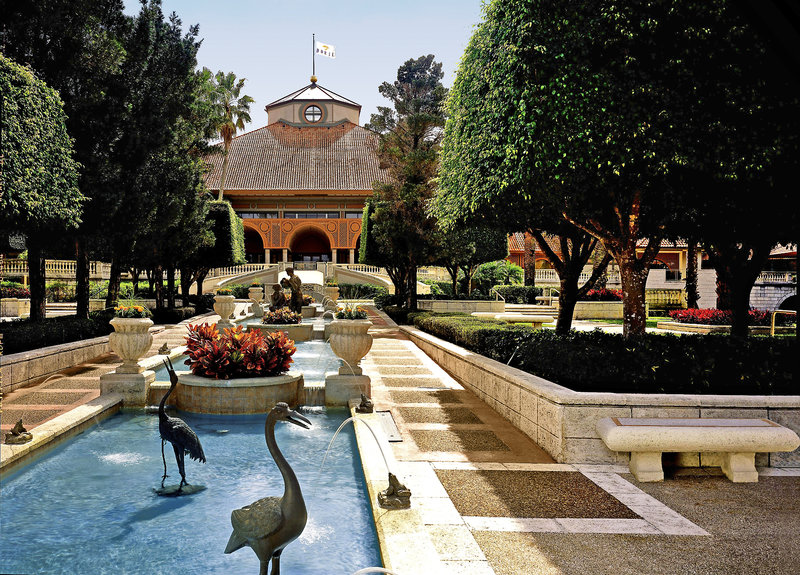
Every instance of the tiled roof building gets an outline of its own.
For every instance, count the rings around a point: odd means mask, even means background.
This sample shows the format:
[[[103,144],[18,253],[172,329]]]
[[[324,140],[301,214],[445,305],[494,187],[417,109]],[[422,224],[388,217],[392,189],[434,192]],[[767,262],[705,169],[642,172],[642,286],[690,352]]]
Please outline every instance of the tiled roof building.
[[[312,261],[355,263],[361,229],[361,215],[365,199],[371,195],[374,181],[388,182],[387,172],[380,168],[376,152],[379,136],[359,125],[360,105],[318,85],[313,76],[311,84],[267,105],[268,125],[236,137],[232,141],[223,192],[245,223],[245,241],[248,260],[253,262]],[[207,187],[214,191],[219,189],[223,156],[218,154],[209,157],[210,170],[206,176]]]

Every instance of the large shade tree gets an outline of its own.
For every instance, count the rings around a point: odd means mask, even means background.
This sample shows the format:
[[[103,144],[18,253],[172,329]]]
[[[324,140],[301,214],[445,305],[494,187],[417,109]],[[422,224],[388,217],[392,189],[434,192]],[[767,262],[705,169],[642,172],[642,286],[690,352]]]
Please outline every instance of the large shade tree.
[[[62,102],[56,91],[37,78],[31,69],[22,66],[0,54],[0,156],[2,163],[0,174],[0,228],[8,232],[14,231],[24,233],[27,237],[31,300],[31,321],[39,321],[45,318],[45,282],[43,249],[52,233],[76,227],[80,222],[84,197],[78,190],[78,165],[73,156],[72,141],[67,132]]]
[[[441,63],[436,63],[433,54],[406,61],[397,71],[397,81],[382,83],[378,91],[392,103],[392,107],[379,107],[366,126],[380,134],[379,156],[382,166],[388,169],[391,181],[385,184],[375,183],[372,204],[374,210],[367,240],[375,242],[375,251],[381,255],[369,263],[392,262],[395,293],[410,308],[416,308],[417,267],[431,262],[435,257],[436,220],[426,213],[427,203],[432,196],[438,163],[437,156],[445,117],[443,107],[447,91],[441,83],[443,75]]]
[[[662,241],[698,229],[702,216],[712,217],[714,205],[741,206],[741,195],[723,190],[755,191],[751,185],[766,173],[760,169],[771,156],[787,158],[771,113],[760,113],[767,93],[761,81],[768,59],[730,0],[676,3],[654,0],[620,3],[604,0],[574,1],[518,0],[490,2],[464,61],[474,60],[480,74],[464,113],[466,127],[461,130],[462,146],[473,141],[475,149],[459,152],[473,158],[466,166],[475,181],[488,183],[464,186],[462,200],[454,200],[455,188],[450,186],[450,200],[474,211],[495,207],[514,211],[520,200],[558,210],[567,222],[598,239],[619,265],[624,295],[624,334],[643,333],[645,325],[644,285]],[[764,122],[754,138],[746,137],[748,125],[755,119]],[[486,121],[468,121],[470,112]],[[778,99],[774,106],[785,106],[788,100]]]
[[[602,274],[611,258],[606,252],[598,258],[588,281],[579,284],[581,274],[598,246],[598,239],[565,219],[562,214],[562,202],[541,160],[533,156],[548,145],[540,112],[531,97],[532,83],[538,74],[532,54],[539,53],[528,48],[510,50],[508,46],[525,46],[531,39],[531,16],[525,13],[524,2],[514,8],[493,4],[487,7],[486,19],[477,29],[465,53],[447,103],[448,118],[443,141],[439,188],[433,203],[433,210],[445,226],[461,225],[465,222],[490,222],[493,227],[510,232],[526,229],[536,241],[560,277],[558,331],[563,334],[570,329],[575,305],[579,297],[588,291]],[[558,247],[554,249],[547,238],[552,238]]]

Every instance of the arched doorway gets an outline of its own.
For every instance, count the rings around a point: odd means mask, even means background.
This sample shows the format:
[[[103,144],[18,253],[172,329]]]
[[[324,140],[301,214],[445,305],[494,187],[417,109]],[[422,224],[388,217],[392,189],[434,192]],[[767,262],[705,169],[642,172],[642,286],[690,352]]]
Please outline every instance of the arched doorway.
[[[297,262],[327,262],[331,261],[331,248],[329,239],[324,232],[314,228],[307,228],[298,232],[293,238],[289,247],[292,261]]]
[[[245,256],[248,263],[264,263],[265,251],[263,241],[260,234],[255,230],[246,226],[244,227]]]

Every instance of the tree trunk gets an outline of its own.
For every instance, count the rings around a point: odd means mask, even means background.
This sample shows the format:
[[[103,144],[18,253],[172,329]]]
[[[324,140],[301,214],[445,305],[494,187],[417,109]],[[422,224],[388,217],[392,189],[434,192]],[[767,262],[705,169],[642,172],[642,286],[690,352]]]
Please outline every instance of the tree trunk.
[[[196,281],[197,289],[197,293],[198,297],[203,296],[203,285],[206,278],[209,272],[209,268],[202,268],[197,271]]]
[[[686,283],[687,305],[688,309],[697,309],[699,297],[698,290],[697,241],[691,241],[688,243],[687,260]]]
[[[156,309],[160,310],[164,308],[163,299],[163,269],[159,264],[153,271]]]
[[[33,241],[29,235],[28,240],[28,263],[30,296],[30,321],[35,322],[43,321],[46,316],[46,292],[45,261],[42,248],[35,239]]]
[[[154,270],[150,268],[149,268],[147,269],[146,270],[146,275],[148,282],[148,294],[152,294],[154,291]]]
[[[417,310],[417,266],[412,266],[408,274],[407,284],[408,308],[410,310]]]
[[[227,145],[224,152],[222,171],[219,187],[218,196],[217,200],[222,201],[224,193],[224,185],[226,177],[227,170],[229,157],[228,150]]]
[[[78,237],[76,241],[76,316],[88,320],[89,314],[90,285],[89,276],[89,256],[86,247],[86,240],[82,237]]]
[[[580,271],[575,272],[574,266],[569,266],[570,270],[565,270],[564,274],[559,276],[560,281],[559,304],[559,308],[555,333],[559,335],[566,335],[570,330],[573,319],[574,311],[578,297],[578,284]]]
[[[523,257],[524,271],[524,285],[526,286],[535,287],[535,261],[536,241],[530,233],[524,233],[524,253]]]
[[[708,254],[717,274],[717,309],[727,309],[732,311],[732,318],[731,335],[745,337],[749,334],[749,301],[752,288],[768,258],[772,245],[767,242],[759,244],[708,244]]]
[[[119,295],[121,279],[121,268],[119,261],[116,257],[112,257],[109,281],[108,292],[105,304],[106,309],[116,307],[119,303]]]
[[[616,256],[619,267],[622,285],[623,297],[623,337],[644,334],[646,331],[646,321],[645,288],[649,267],[643,270],[638,260],[634,258]]]
[[[171,264],[167,269],[167,280],[168,284],[167,297],[167,306],[170,310],[175,308],[175,269]]]
[[[194,275],[190,267],[182,267],[180,271],[180,285],[183,308],[189,305],[189,293]]]
[[[139,280],[141,273],[141,269],[137,267],[132,267],[130,270],[132,281],[132,287],[133,295],[136,296],[139,291]]]
[[[457,283],[458,275],[458,266],[445,266],[448,272],[451,277],[452,287],[452,292],[454,296],[458,294],[458,286],[457,288],[458,282]]]

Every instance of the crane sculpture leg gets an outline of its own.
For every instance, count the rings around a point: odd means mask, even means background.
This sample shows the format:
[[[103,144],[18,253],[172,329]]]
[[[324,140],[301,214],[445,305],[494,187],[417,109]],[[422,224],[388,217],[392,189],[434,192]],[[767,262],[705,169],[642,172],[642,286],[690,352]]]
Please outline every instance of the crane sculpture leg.
[[[179,485],[178,491],[179,493],[183,485],[188,485],[185,475],[185,466],[184,464],[185,452],[183,447],[173,443],[173,447],[177,463],[181,477],[181,481]]]
[[[165,479],[168,477],[165,457],[164,448],[166,441],[167,440],[162,439],[161,451],[162,455],[162,461],[164,469],[164,473],[162,477],[161,487],[163,488]]]

